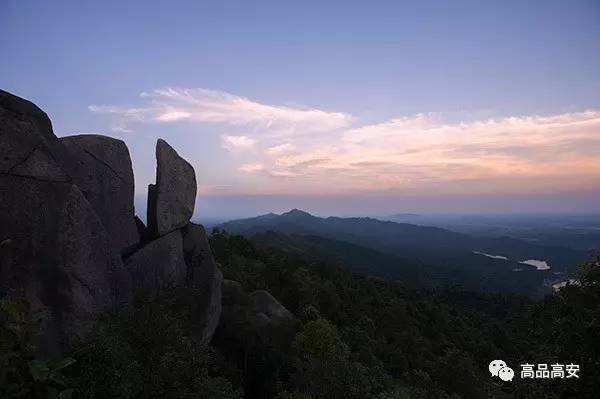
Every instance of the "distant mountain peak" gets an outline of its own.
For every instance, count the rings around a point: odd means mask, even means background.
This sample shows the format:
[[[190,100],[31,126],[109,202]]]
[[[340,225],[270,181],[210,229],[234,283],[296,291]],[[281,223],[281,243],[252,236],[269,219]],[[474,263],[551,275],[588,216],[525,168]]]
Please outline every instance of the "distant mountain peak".
[[[265,214],[255,217],[255,219],[270,219],[280,216],[274,213],[270,212],[270,213]]]
[[[312,217],[314,216],[309,213],[295,208],[285,213],[281,214],[281,216],[285,216],[304,217]]]

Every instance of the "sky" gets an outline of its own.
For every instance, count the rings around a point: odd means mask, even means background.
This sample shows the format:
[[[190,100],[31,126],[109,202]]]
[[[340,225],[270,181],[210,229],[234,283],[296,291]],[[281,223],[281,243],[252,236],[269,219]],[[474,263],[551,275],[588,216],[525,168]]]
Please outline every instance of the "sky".
[[[398,213],[461,213],[600,212],[600,2],[596,1],[262,1],[42,1],[4,0],[0,2],[0,88],[32,100],[50,115],[56,135],[105,134],[124,140],[130,149],[136,180],[136,210],[143,217],[147,185],[155,180],[154,146],[157,138],[164,138],[195,167],[198,183],[196,218],[240,217],[299,208],[321,215],[384,215]]]

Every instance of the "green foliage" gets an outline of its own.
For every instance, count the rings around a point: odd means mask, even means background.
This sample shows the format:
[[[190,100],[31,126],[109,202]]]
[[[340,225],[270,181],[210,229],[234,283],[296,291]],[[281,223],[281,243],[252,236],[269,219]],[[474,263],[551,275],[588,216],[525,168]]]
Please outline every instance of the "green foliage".
[[[369,367],[351,358],[349,348],[342,340],[334,324],[324,319],[319,319],[307,323],[297,335],[294,341],[294,347],[298,353],[299,357],[295,375],[293,377],[295,387],[313,398],[372,398],[375,392],[381,391],[388,377],[383,370]]]
[[[549,392],[559,394],[565,397],[594,397],[590,394],[600,392],[600,258],[596,254],[583,264],[578,275],[578,283],[570,284],[563,288],[555,295],[547,297],[530,311],[530,322],[527,326],[530,332],[527,342],[531,347],[523,349],[527,357],[535,362],[556,362],[580,364],[581,369],[581,379],[571,379],[568,384],[561,384],[551,380],[518,386],[518,392],[534,392],[539,396],[547,395]]]
[[[278,395],[277,399],[315,399],[310,395],[305,393],[297,392],[289,392],[285,391],[287,392],[283,392]]]
[[[580,285],[569,285],[558,294],[536,301],[522,296],[476,293],[457,287],[429,291],[408,289],[396,282],[356,275],[315,258],[314,253],[305,253],[293,245],[298,241],[285,241],[286,251],[279,251],[264,240],[269,234],[261,235],[259,249],[241,237],[219,232],[211,237],[211,243],[218,242],[217,260],[224,266],[225,277],[239,280],[246,289],[267,289],[302,321],[303,325],[294,342],[296,360],[290,377],[282,382],[281,397],[340,398],[481,398],[508,392],[525,397],[569,395],[576,397],[591,397],[591,393],[600,391],[600,328],[599,257],[593,258],[581,268]],[[515,380],[510,386],[499,386],[488,376],[487,363],[498,357],[512,364],[559,361],[579,363],[586,374],[584,378],[561,385],[549,382]],[[283,240],[282,235],[270,235],[274,240]]]
[[[378,395],[376,399],[423,399],[427,398],[425,391],[412,387],[401,386],[397,386],[389,391],[384,392]]]
[[[132,311],[116,315],[108,315],[102,321],[89,341],[76,346],[75,355],[79,360],[79,367],[75,378],[83,398],[121,398],[125,399],[142,398],[193,398],[236,399],[241,398],[240,390],[234,388],[230,382],[220,376],[211,348],[201,344],[197,337],[191,335],[190,320],[193,309],[188,304],[193,301],[193,293],[186,290],[180,290],[176,292],[165,293],[164,297],[154,301],[137,299]]]
[[[76,391],[70,386],[70,382],[62,373],[76,362],[73,358],[66,358],[56,362],[48,362],[35,357],[35,347],[32,342],[35,330],[27,304],[24,300],[18,300],[6,298],[1,298],[0,304],[0,398],[45,398],[70,399]]]
[[[36,333],[38,315],[31,315],[26,302],[0,299],[0,398],[34,398],[151,399],[156,398],[257,399],[267,396],[279,399],[428,399],[499,397],[506,394],[518,397],[593,397],[600,389],[600,259],[594,256],[581,267],[577,283],[568,285],[557,294],[535,301],[521,296],[474,293],[461,288],[414,291],[397,282],[358,275],[299,251],[262,250],[246,239],[217,231],[210,239],[216,258],[222,265],[225,278],[239,280],[246,290],[266,289],[299,318],[302,323],[289,352],[267,357],[270,349],[259,345],[248,352],[236,347],[205,346],[198,339],[195,312],[198,293],[187,289],[173,290],[154,300],[137,299],[132,309],[103,316],[85,342],[74,343],[70,357],[52,364],[36,357],[32,341]],[[565,381],[516,380],[511,384],[500,385],[488,376],[488,361],[500,358],[510,364],[555,362],[580,364],[582,378]],[[268,372],[272,379],[261,377]]]
[[[600,254],[597,253],[593,256],[587,261],[583,264],[579,272],[578,277],[579,284],[585,287],[600,290]]]
[[[302,331],[297,334],[294,342],[294,346],[299,353],[301,357],[313,362],[317,362],[322,365],[335,363],[343,361],[347,359],[349,352],[347,345],[341,339],[334,324],[324,319],[317,320],[308,322],[304,327]]]

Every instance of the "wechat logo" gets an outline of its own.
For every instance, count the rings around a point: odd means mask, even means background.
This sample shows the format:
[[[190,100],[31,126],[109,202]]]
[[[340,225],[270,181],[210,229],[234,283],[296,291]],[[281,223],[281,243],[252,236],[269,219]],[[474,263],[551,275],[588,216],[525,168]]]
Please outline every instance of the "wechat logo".
[[[506,363],[502,360],[492,360],[489,365],[489,370],[492,376],[499,377],[503,381],[512,381],[514,377],[514,371],[512,368],[508,367]]]

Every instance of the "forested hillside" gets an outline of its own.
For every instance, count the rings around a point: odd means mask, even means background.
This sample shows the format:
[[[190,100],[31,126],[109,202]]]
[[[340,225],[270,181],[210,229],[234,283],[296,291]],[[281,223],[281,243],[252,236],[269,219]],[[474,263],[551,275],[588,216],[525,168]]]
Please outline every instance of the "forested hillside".
[[[319,254],[355,271],[370,275],[401,280],[420,287],[462,285],[470,289],[486,292],[512,292],[539,298],[550,291],[549,284],[555,280],[568,278],[589,255],[591,251],[577,250],[556,246],[542,246],[509,237],[497,237],[473,236],[434,227],[364,218],[316,217],[308,213],[295,209],[282,215],[269,214],[253,218],[230,221],[217,227],[232,233],[251,237],[259,244],[294,252],[296,248],[308,254]],[[541,270],[519,262],[536,258],[547,262],[549,268]],[[275,237],[274,233],[280,233],[280,237]]]
[[[211,244],[226,278],[235,279],[250,289],[267,289],[302,320],[302,328],[296,337],[292,352],[295,359],[278,370],[285,370],[276,385],[282,391],[301,392],[311,398],[379,397],[384,398],[440,398],[458,394],[462,398],[500,397],[504,394],[530,398],[552,392],[581,398],[598,391],[599,327],[600,314],[598,281],[600,266],[597,258],[590,260],[582,270],[582,286],[568,286],[557,295],[549,296],[542,301],[534,301],[521,296],[476,294],[461,288],[417,291],[405,288],[402,284],[352,274],[345,270],[314,259],[314,254],[286,253],[273,250],[263,251],[242,237],[218,233],[211,236]],[[528,383],[517,378],[513,384],[500,384],[489,376],[487,364],[498,357],[513,365],[561,360],[582,364],[582,380],[536,381]]]
[[[210,243],[228,284],[234,278],[245,290],[266,289],[300,320],[295,333],[284,346],[254,339],[249,334],[234,346],[220,326],[210,346],[205,346],[195,338],[194,306],[198,293],[188,289],[169,290],[154,300],[137,299],[132,313],[108,314],[99,322],[90,340],[73,344],[69,357],[54,365],[37,359],[28,339],[34,333],[24,317],[24,307],[13,301],[2,300],[1,365],[0,383],[4,397],[59,397],[104,398],[255,398],[306,399],[353,398],[357,399],[531,397],[593,397],[600,389],[599,361],[600,357],[600,264],[597,257],[587,261],[580,273],[581,285],[571,285],[539,302],[521,296],[477,294],[462,289],[424,290],[408,289],[400,283],[357,275],[314,258],[274,250],[262,251],[244,237],[218,232],[210,236]],[[491,378],[486,367],[492,359],[503,359],[518,371],[518,364],[556,361],[577,363],[581,366],[580,379],[525,381],[517,377],[512,383]],[[224,307],[230,301],[224,290]]]

